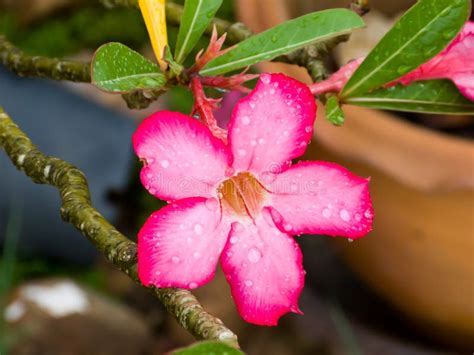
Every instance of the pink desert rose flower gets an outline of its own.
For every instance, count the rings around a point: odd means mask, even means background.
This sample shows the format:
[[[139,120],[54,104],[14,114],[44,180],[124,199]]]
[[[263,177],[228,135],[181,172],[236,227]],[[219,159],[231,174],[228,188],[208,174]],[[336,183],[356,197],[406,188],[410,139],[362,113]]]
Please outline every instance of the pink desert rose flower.
[[[414,70],[393,82],[391,85],[399,83],[407,85],[414,81],[437,79],[448,79],[453,81],[463,95],[474,102],[474,22],[468,21],[458,35],[444,50],[434,57]],[[330,91],[335,92],[339,92],[343,88],[347,81],[362,62],[364,58],[360,58],[350,62],[343,66],[328,79],[322,82],[311,85],[311,91],[315,95]]]
[[[339,165],[317,161],[306,161],[292,165],[291,160],[302,155],[311,138],[316,112],[316,103],[307,86],[281,74],[262,74],[254,90],[235,105],[228,127],[228,145],[212,135],[207,127],[196,119],[177,112],[160,111],[145,119],[134,133],[133,142],[136,153],[145,163],[140,175],[142,183],[151,194],[171,203],[150,216],[138,234],[138,270],[141,283],[158,287],[177,287],[193,289],[209,282],[213,277],[219,260],[228,281],[239,312],[246,321],[260,325],[276,325],[279,318],[289,311],[299,313],[298,300],[304,284],[304,273],[300,248],[291,235],[305,233],[343,236],[354,239],[363,236],[372,229],[373,211],[368,188],[368,180],[355,175]]]

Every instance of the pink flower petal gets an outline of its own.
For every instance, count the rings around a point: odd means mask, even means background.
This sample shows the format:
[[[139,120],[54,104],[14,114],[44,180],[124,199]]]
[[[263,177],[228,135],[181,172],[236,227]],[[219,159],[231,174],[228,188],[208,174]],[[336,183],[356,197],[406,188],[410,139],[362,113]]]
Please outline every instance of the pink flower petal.
[[[140,176],[143,184],[152,195],[165,200],[173,200],[197,196],[209,197],[215,194],[217,183],[225,178],[225,170],[231,162],[231,157],[226,146],[218,139],[211,135],[207,127],[193,118],[177,112],[160,111],[145,119],[140,125],[133,136],[133,143],[136,154],[146,161],[146,165],[142,168]]]
[[[230,229],[230,222],[221,216],[219,202],[215,198],[207,199],[198,197],[180,200],[153,213],[146,222],[138,234],[138,271],[141,282],[145,285],[152,285],[158,287],[179,287],[193,289],[210,281],[214,275],[217,262],[227,239]]]
[[[344,236],[355,239],[364,235],[372,229],[373,210],[368,188],[369,180],[356,176],[346,169],[336,164],[325,162],[300,162],[281,174],[277,175],[274,180],[266,185],[271,194],[271,202],[269,202],[274,220],[278,227],[283,231],[294,234],[307,233],[335,236]]]
[[[264,210],[254,222],[237,222],[233,223],[230,235],[221,257],[222,268],[231,286],[232,295],[236,303],[240,315],[248,322],[259,325],[276,325],[280,317],[287,312],[301,313],[297,305],[298,299],[304,285],[304,272],[302,266],[302,255],[299,247],[292,237],[279,231],[276,227],[268,211]]]
[[[474,22],[467,22],[456,38],[440,53],[416,69],[396,81],[401,83],[407,85],[414,81],[436,79],[448,79],[452,80],[464,96],[474,101]]]
[[[262,74],[254,90],[246,97],[240,100],[234,109],[229,125],[229,144],[234,156],[234,168],[238,171],[250,171],[257,174],[269,171],[282,171],[288,166],[291,160],[303,154],[311,138],[316,112],[316,103],[307,86],[282,74]]]
[[[334,73],[327,79],[323,81],[314,83],[309,86],[310,90],[313,95],[319,95],[323,93],[330,92],[337,92],[341,91],[344,86],[349,79],[355,71],[365,58],[363,57],[351,61],[347,63]]]

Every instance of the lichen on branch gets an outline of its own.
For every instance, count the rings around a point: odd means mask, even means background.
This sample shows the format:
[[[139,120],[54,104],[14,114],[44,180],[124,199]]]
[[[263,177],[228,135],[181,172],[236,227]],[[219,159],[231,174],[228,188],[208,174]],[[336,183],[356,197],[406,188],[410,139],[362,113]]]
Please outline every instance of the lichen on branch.
[[[137,245],[122,234],[105,219],[92,205],[87,181],[83,172],[69,163],[58,158],[47,156],[38,150],[27,136],[0,107],[0,144],[14,165],[36,183],[50,185],[58,188],[61,198],[61,216],[65,221],[70,223],[92,242],[95,247],[104,255],[106,259],[139,283],[137,271]],[[152,293],[162,302],[169,312],[173,314],[180,324],[198,339],[209,339],[222,341],[238,348],[237,336],[230,330],[217,318],[206,312],[195,297],[187,290],[171,288],[148,288]]]

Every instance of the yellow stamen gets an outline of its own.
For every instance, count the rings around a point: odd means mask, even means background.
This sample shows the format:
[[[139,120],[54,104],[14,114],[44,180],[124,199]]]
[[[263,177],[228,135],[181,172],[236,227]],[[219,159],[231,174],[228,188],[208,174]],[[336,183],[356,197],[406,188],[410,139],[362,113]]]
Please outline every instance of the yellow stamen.
[[[168,44],[165,11],[165,0],[139,0],[139,6],[146,25],[154,53],[162,70],[166,69],[167,65],[163,58],[163,53],[165,46]]]

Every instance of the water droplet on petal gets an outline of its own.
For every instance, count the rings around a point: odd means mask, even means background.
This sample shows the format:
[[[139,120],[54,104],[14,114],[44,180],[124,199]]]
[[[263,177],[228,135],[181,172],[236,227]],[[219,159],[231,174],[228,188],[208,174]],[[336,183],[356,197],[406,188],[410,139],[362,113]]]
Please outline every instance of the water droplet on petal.
[[[266,142],[264,138],[260,138],[259,137],[258,142],[260,145],[264,145]]]
[[[344,209],[342,209],[339,214],[339,215],[342,220],[347,222],[350,221],[351,217],[348,211]]]
[[[265,172],[260,175],[261,180],[267,183],[269,183],[273,182],[276,178],[276,174],[275,174],[271,172]]]
[[[292,228],[293,228],[291,224],[284,224],[283,229],[284,227],[284,230],[288,232],[292,230]]]
[[[234,236],[233,235],[230,239],[230,243],[232,244],[236,244],[238,241],[238,237]]]
[[[198,259],[202,256],[201,255],[200,253],[196,251],[196,252],[193,253],[193,257],[196,259]]]
[[[372,218],[373,216],[373,214],[371,210],[369,209],[367,209],[364,214],[364,216],[368,219]]]
[[[197,223],[196,223],[193,228],[195,233],[198,235],[201,235],[203,232],[203,226],[201,224]]]
[[[238,149],[238,154],[241,156],[245,156],[247,153],[245,149]]]
[[[353,242],[354,240],[350,238],[349,237],[348,242]]]
[[[269,74],[262,74],[260,77],[261,81],[266,84],[269,84],[271,78]],[[277,36],[274,36],[272,37],[272,41],[275,41],[276,41],[276,37]],[[273,37],[275,38],[275,40],[273,40]]]
[[[162,160],[160,163],[163,168],[168,168],[170,166],[170,162],[167,160]]]
[[[176,264],[180,262],[180,258],[177,256],[173,256],[171,259],[171,261],[175,264]]]
[[[249,125],[251,121],[249,117],[247,116],[243,116],[242,119],[242,123],[245,125]]]
[[[330,209],[326,208],[324,209],[323,209],[322,213],[323,217],[328,218],[332,217],[331,216],[331,212]]]
[[[245,280],[245,284],[247,287],[251,287],[253,284],[254,283],[250,280]]]
[[[258,263],[262,256],[260,251],[257,248],[253,247],[249,249],[249,251],[247,256],[249,261],[252,263]]]
[[[198,287],[198,284],[196,282],[192,282],[188,284],[189,288],[190,289],[194,289]]]

